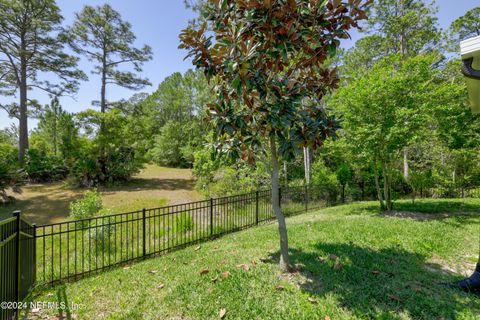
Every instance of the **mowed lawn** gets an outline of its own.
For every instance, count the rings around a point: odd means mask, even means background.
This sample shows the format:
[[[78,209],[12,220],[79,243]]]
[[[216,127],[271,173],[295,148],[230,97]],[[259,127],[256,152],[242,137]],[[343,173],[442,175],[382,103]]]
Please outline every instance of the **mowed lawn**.
[[[160,167],[156,165],[149,164],[129,181],[118,186],[97,188],[101,193],[104,207],[109,209],[114,213],[126,212],[146,208],[153,208],[166,205],[198,200],[202,197],[194,189],[194,183],[190,169],[181,169]],[[56,183],[32,184],[24,186],[22,194],[11,194],[17,198],[16,202],[7,206],[0,206],[0,219],[11,216],[14,210],[21,210],[29,222],[40,224],[60,222],[68,220],[70,202],[80,199],[87,189],[83,188],[73,188],[65,182],[54,182]]]
[[[290,274],[282,273],[278,267],[278,239],[276,223],[256,227],[195,246],[95,275],[76,282],[45,289],[37,289],[32,301],[53,301],[79,304],[80,308],[60,313],[54,309],[33,310],[28,316],[31,320],[59,316],[81,319],[219,319],[224,312],[223,319],[474,319],[480,318],[480,298],[446,287],[441,283],[461,279],[473,270],[478,252],[480,217],[480,200],[422,200],[413,205],[408,200],[396,204],[402,217],[387,216],[379,213],[375,202],[369,202],[333,207],[287,219],[291,258],[298,271]]]

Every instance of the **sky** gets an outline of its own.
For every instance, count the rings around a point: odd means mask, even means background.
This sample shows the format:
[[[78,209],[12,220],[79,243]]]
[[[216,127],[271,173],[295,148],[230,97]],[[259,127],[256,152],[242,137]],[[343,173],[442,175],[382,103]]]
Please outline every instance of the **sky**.
[[[121,14],[122,18],[132,24],[133,31],[137,37],[136,46],[140,47],[144,44],[150,45],[153,50],[153,59],[144,65],[142,76],[147,77],[153,85],[142,90],[142,92],[154,92],[164,78],[175,72],[184,72],[193,67],[191,62],[184,59],[186,52],[178,48],[179,42],[178,35],[182,29],[186,27],[189,20],[196,15],[185,7],[182,0],[113,0],[109,1],[101,0],[56,0],[64,18],[64,25],[71,25],[74,19],[74,14],[82,9],[84,5],[100,5],[108,3]],[[74,97],[62,97],[60,101],[63,108],[70,112],[78,112],[91,107],[92,100],[99,100],[100,90],[100,80],[98,76],[90,73],[93,64],[82,57],[78,67],[85,72],[89,77],[88,81],[81,83],[80,89]],[[437,0],[439,25],[443,29],[448,28],[453,21],[478,5],[478,0]],[[115,86],[108,86],[107,91],[107,100],[112,101],[127,99],[136,92]],[[18,120],[9,118],[4,110],[0,110],[0,128],[6,127]],[[353,31],[351,40],[344,40],[341,47],[350,48],[362,35]],[[41,104],[48,104],[50,100],[47,95],[32,91],[30,97],[38,99]],[[34,128],[38,122],[34,119],[29,119],[29,129]],[[0,103],[8,101],[5,97],[0,97]],[[53,75],[52,81],[56,80]]]

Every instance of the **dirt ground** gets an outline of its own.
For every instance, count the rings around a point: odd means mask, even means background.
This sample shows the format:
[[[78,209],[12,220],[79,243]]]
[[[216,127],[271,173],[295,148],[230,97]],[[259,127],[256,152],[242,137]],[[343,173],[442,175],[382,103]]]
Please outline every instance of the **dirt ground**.
[[[167,168],[154,165],[148,165],[130,181],[120,186],[98,188],[101,193],[104,206],[114,213],[126,212],[146,208],[150,208],[179,203],[201,200],[201,195],[194,188],[194,182],[190,169]],[[60,222],[68,219],[69,207],[70,202],[79,199],[87,189],[76,189],[69,186],[64,182],[56,182],[44,184],[32,184],[24,187],[22,194],[14,194],[17,201],[13,204],[0,208],[0,218],[9,217],[15,209],[21,210],[28,221],[40,224]]]

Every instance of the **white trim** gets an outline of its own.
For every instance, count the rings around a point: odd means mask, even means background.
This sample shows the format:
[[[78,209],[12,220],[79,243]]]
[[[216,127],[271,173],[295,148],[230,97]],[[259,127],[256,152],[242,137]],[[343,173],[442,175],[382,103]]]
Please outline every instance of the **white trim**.
[[[464,59],[472,57],[480,57],[480,36],[475,36],[477,37],[470,38],[460,42],[460,47],[461,55],[462,59]]]

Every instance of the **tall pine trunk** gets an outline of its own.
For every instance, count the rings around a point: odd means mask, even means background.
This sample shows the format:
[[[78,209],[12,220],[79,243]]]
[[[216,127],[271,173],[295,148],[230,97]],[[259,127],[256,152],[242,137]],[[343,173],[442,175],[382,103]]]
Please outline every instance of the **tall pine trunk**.
[[[105,50],[104,49],[102,65],[101,89],[101,102],[100,100],[101,113],[106,113],[106,76],[107,72],[106,59],[107,59]],[[100,169],[103,176],[102,179],[107,179],[106,158],[106,154],[105,147],[102,142],[100,146],[100,160],[99,158],[100,165]],[[101,135],[104,130],[105,125],[102,118],[99,130]],[[103,139],[100,140],[103,141]]]
[[[23,56],[21,59],[20,74],[20,81],[19,85],[20,93],[19,121],[19,162],[23,164],[26,152],[29,147],[28,134],[28,125],[27,102],[27,71],[26,60]]]
[[[285,271],[289,271],[291,269],[289,260],[288,249],[288,236],[286,226],[285,218],[282,212],[280,207],[279,188],[279,164],[278,159],[275,138],[270,136],[271,161],[272,167],[271,174],[272,196],[272,206],[276,217],[278,221],[278,225],[280,240],[280,268]]]

